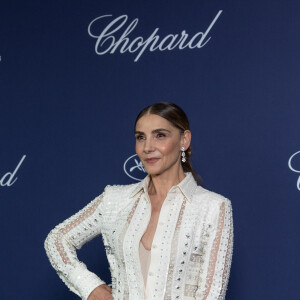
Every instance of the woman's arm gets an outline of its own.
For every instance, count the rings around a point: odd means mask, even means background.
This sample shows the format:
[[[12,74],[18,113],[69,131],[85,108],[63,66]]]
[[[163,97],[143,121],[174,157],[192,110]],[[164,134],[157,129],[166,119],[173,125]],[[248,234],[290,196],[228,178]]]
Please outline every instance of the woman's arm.
[[[214,225],[214,230],[210,233],[211,237],[208,247],[208,253],[206,253],[206,259],[208,260],[207,271],[204,278],[200,277],[199,287],[201,286],[196,293],[196,300],[224,300],[225,298],[230,272],[233,248],[233,221],[231,200],[224,198],[220,206],[218,211],[214,217],[213,223]]]
[[[46,252],[51,264],[63,282],[67,285],[70,290],[79,296],[84,300],[86,300],[90,294],[96,287],[105,283],[96,274],[89,271],[84,263],[78,260],[76,253],[76,249],[80,249],[83,245],[97,236],[101,234],[102,210],[103,200],[105,192],[97,197],[78,212],[61,223],[52,229],[45,240],[44,245]]]

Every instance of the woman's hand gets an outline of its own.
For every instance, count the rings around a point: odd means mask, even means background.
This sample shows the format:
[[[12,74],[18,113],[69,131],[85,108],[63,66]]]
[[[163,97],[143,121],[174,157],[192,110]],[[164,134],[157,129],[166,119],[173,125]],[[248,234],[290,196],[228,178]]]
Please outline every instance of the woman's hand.
[[[112,293],[112,289],[108,286],[106,284],[102,284],[94,289],[89,296],[87,300],[113,300]]]

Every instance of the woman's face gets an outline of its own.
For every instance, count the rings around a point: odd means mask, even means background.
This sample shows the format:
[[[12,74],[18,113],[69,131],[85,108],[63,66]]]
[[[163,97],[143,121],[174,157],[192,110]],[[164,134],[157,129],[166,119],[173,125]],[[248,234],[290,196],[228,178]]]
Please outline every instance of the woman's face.
[[[181,164],[180,160],[181,154],[181,147],[184,146],[186,150],[189,146],[189,138],[186,137],[191,132],[187,131],[183,134],[181,134],[179,129],[174,126],[167,120],[157,115],[149,114],[140,118],[137,123],[135,128],[136,146],[136,152],[149,175],[159,175],[167,171],[178,168]]]

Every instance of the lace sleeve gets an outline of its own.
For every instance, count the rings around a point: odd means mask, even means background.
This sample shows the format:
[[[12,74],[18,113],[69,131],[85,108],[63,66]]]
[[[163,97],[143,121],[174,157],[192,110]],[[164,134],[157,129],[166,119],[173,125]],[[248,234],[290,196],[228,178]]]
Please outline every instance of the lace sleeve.
[[[225,199],[220,206],[220,208],[216,217],[214,234],[212,234],[212,239],[208,246],[207,244],[209,250],[206,256],[207,260],[207,271],[206,276],[203,281],[204,283],[203,288],[198,291],[196,299],[207,300],[225,300],[225,298],[229,277],[231,265],[233,249],[233,222],[231,201],[229,199]]]
[[[78,212],[61,223],[51,230],[45,240],[44,243],[45,250],[51,264],[59,276],[69,289],[84,300],[86,300],[91,292],[98,286],[104,283],[96,274],[89,271],[84,263],[78,260],[76,253],[76,249],[80,249],[83,245],[97,236],[101,234],[101,209],[103,202],[104,193],[94,199]]]

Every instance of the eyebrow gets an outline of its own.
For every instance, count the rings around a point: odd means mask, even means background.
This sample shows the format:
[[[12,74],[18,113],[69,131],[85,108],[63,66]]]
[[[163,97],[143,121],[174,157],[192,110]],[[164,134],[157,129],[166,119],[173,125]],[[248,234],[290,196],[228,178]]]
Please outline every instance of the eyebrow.
[[[152,133],[155,133],[165,131],[170,133],[171,131],[168,130],[163,128],[159,128],[152,131]],[[136,131],[133,133],[138,134],[144,134],[144,132],[140,131]]]

